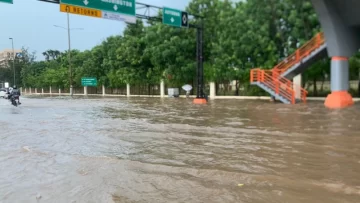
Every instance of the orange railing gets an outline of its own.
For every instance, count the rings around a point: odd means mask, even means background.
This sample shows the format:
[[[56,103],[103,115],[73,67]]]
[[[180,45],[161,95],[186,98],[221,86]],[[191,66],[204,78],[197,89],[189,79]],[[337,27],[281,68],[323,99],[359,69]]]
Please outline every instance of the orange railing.
[[[273,77],[278,79],[281,84],[286,84],[287,87],[290,88],[296,93],[296,90],[298,90],[300,95],[299,95],[302,102],[306,103],[306,98],[308,93],[305,89],[300,86],[295,85],[292,81],[284,77],[280,76],[280,74],[276,71],[272,70],[272,75]],[[294,95],[295,98],[298,95]]]
[[[294,84],[289,80],[285,78],[280,76],[280,75],[277,71],[267,70],[256,69],[252,69],[250,74],[250,78],[251,82],[259,82],[265,85],[269,88],[273,90],[275,93],[287,99],[291,104],[295,104],[296,103],[295,96]],[[301,90],[301,100],[306,103],[306,98],[307,92],[306,90],[300,87],[296,87]]]
[[[289,80],[280,75],[286,71],[305,57],[310,55],[314,51],[324,44],[325,42],[324,34],[319,32],[316,36],[299,48],[296,52],[289,56],[287,58],[277,65],[271,70],[252,69],[251,71],[250,78],[251,82],[259,82],[265,85],[269,88],[273,90],[276,94],[280,95],[285,98],[291,102],[291,104],[295,104],[295,92],[300,91],[300,99],[304,102],[306,102],[307,91],[301,87],[294,86],[294,84]],[[297,91],[293,90],[296,89]]]
[[[325,43],[324,33],[319,33],[309,41],[299,48],[296,52],[289,56],[284,60],[274,67],[274,70],[281,74],[282,73],[283,73],[297,63],[302,59],[307,56],[315,50]]]

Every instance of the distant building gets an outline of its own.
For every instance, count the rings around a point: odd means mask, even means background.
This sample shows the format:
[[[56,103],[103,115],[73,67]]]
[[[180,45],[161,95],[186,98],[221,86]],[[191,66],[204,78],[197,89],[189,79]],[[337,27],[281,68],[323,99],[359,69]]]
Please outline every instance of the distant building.
[[[8,66],[8,62],[12,60],[13,58],[13,53],[12,49],[6,49],[2,51],[0,51],[0,68],[3,68]],[[22,50],[14,50],[15,55],[17,55],[17,57],[19,53],[22,53]]]

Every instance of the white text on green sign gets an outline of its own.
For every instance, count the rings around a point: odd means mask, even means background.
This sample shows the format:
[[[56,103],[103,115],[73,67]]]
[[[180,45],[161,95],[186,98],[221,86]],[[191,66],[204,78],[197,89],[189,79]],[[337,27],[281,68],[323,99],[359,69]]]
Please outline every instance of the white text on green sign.
[[[163,24],[167,24],[168,25],[177,27],[181,27],[181,11],[174,9],[164,7],[163,10]]]
[[[82,86],[97,86],[97,79],[95,78],[82,78],[81,80]]]
[[[163,24],[164,24],[176,27],[188,27],[188,15],[186,12],[182,12],[182,11],[170,8],[164,7],[163,10]]]

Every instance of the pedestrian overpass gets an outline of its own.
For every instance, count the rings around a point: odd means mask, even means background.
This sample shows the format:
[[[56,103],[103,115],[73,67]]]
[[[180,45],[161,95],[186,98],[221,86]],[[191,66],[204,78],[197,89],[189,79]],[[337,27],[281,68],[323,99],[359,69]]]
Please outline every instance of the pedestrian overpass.
[[[288,57],[277,65],[271,70],[267,70],[255,69],[251,70],[251,84],[257,85],[282,102],[288,104],[294,104],[298,102],[306,102],[307,91],[301,87],[301,74],[316,61],[327,56],[332,57],[331,68],[331,89],[332,93],[328,95],[325,102],[325,106],[329,108],[342,108],[350,106],[354,103],[352,97],[348,92],[349,86],[349,64],[348,59],[360,49],[360,12],[357,11],[360,9],[360,0],[311,0],[317,14],[324,33],[320,33],[301,47],[293,54]]]

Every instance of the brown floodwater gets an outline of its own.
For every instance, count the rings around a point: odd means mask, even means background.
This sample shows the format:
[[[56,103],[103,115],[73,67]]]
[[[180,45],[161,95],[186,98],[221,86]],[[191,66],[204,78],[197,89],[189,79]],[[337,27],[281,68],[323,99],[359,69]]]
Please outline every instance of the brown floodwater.
[[[23,105],[17,108],[11,106],[8,101],[0,99],[0,203],[35,203],[42,202],[77,203],[81,202],[92,203],[141,203],[145,202],[156,203],[182,202],[187,203],[225,203],[229,202],[264,203],[360,203],[360,103],[348,109],[334,111],[325,109],[322,103],[310,102],[306,105],[285,105],[263,101],[217,100],[202,106],[193,105],[191,100],[183,99],[136,98],[81,98],[71,99],[67,97],[37,98],[23,98]]]

